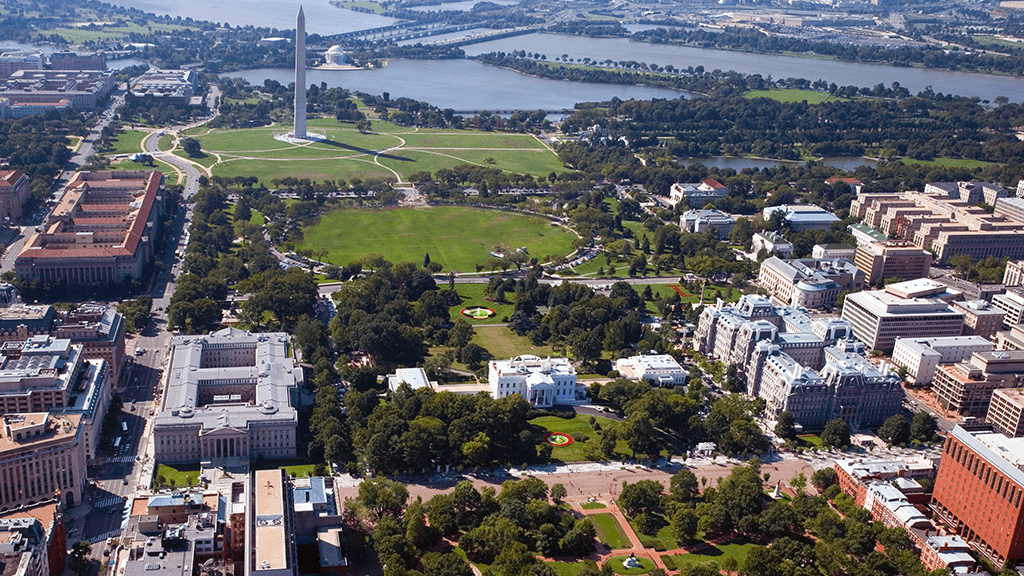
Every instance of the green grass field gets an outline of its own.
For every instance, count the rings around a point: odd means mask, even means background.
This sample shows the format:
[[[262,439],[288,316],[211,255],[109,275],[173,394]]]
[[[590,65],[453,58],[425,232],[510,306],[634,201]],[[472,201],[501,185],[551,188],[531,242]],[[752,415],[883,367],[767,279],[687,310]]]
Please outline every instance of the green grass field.
[[[159,464],[154,479],[158,476],[163,476],[166,484],[170,486],[173,480],[173,486],[181,487],[185,487],[189,485],[188,479],[191,478],[193,487],[198,485],[198,477],[200,473],[199,464],[193,466],[181,465],[174,467],[163,464]]]
[[[498,248],[516,249],[525,246],[530,254],[539,257],[570,253],[574,234],[540,217],[514,213],[449,206],[426,208],[378,209],[342,209],[324,215],[318,224],[304,231],[304,241],[300,248],[325,248],[329,251],[328,262],[347,263],[373,252],[380,253],[391,262],[422,262],[428,252],[432,262],[442,263],[444,271],[475,272],[475,266],[491,258],[490,253]],[[353,231],[349,235],[339,231]]]
[[[550,346],[534,346],[527,337],[520,336],[503,326],[474,326],[475,334],[472,341],[488,350],[494,358],[507,359],[524,354],[532,354],[543,357],[556,355]]]
[[[298,465],[282,466],[279,468],[282,469],[289,475],[296,478],[301,477],[313,476],[314,470],[314,464],[302,464]]]
[[[687,564],[697,564],[714,560],[720,568],[725,559],[731,557],[737,561],[738,565],[742,566],[750,548],[763,543],[742,539],[738,539],[727,543],[708,547],[688,554],[671,556],[677,567]]]
[[[354,125],[329,119],[312,119],[309,123],[311,131],[324,133],[328,140],[298,144],[285,143],[274,139],[274,134],[286,132],[288,127],[279,125],[239,130],[205,128],[190,130],[189,134],[201,140],[203,149],[213,159],[200,162],[221,176],[254,175],[269,187],[273,179],[287,177],[324,179],[383,178],[405,183],[410,174],[419,171],[431,172],[468,163],[516,173],[528,173],[538,176],[565,169],[555,154],[532,135],[498,133],[469,130],[431,130],[403,127],[377,119],[372,120],[372,133],[360,133]]]
[[[570,435],[583,433],[589,438],[584,442],[574,442],[567,446],[557,446],[553,448],[552,457],[563,462],[577,462],[588,461],[587,453],[594,449],[599,449],[600,443],[600,433],[589,424],[589,416],[578,415],[571,419],[565,419],[554,416],[546,416],[533,419],[531,423],[542,427],[551,432],[556,432]],[[603,429],[616,425],[613,420],[602,417],[596,417],[596,423]],[[617,440],[616,445],[616,452],[625,455],[629,453],[628,446],[624,440]],[[593,449],[587,448],[594,445]]]
[[[583,562],[568,562],[555,561],[551,562],[544,562],[553,568],[557,576],[576,576],[582,572],[586,567]]]
[[[801,102],[806,100],[809,104],[817,104],[836,99],[830,93],[809,90],[789,89],[775,89],[771,90],[757,90],[751,91],[745,94],[745,98],[750,99],[761,97],[769,98],[780,102],[787,103]]]
[[[589,516],[597,529],[598,533],[598,539],[612,549],[618,549],[629,548],[631,544],[629,539],[626,536],[614,515],[607,513],[602,513]]]
[[[81,44],[87,41],[99,42],[105,40],[125,39],[131,34],[147,34],[157,31],[181,30],[189,27],[184,26],[150,23],[145,27],[129,22],[122,26],[98,26],[99,30],[89,30],[84,28],[58,28],[38,31],[42,34],[50,35],[57,34],[73,44]]]
[[[581,508],[585,510],[599,509],[603,509],[608,508],[606,504],[599,502],[589,502],[581,505]]]
[[[459,318],[467,320],[471,325],[478,326],[506,322],[505,318],[511,315],[513,311],[513,293],[506,293],[506,302],[498,303],[485,299],[484,292],[486,288],[486,284],[456,284],[456,290],[462,299],[461,303],[452,307],[449,312],[453,321]],[[461,309],[474,306],[486,307],[494,311],[495,315],[488,318],[476,319],[461,315]]]
[[[112,154],[127,154],[142,152],[141,144],[143,139],[150,134],[149,132],[136,130],[122,130],[117,133],[115,138],[110,141],[113,146]]]
[[[1004,46],[1014,48],[1020,48],[1024,47],[1024,43],[1009,40],[991,35],[973,35],[972,39],[981,44],[986,45]]]
[[[612,571],[617,574],[626,575],[634,575],[645,574],[656,567],[653,561],[645,557],[637,557],[636,559],[641,567],[635,568],[626,568],[622,563],[629,557],[624,555],[614,557],[607,560],[605,564],[611,567]]]
[[[917,160],[909,158],[900,158],[900,161],[908,165],[913,164],[925,166],[932,166],[948,168],[965,168],[969,169],[982,168],[994,165],[995,163],[977,160],[966,159],[948,158],[936,158],[932,160]]]

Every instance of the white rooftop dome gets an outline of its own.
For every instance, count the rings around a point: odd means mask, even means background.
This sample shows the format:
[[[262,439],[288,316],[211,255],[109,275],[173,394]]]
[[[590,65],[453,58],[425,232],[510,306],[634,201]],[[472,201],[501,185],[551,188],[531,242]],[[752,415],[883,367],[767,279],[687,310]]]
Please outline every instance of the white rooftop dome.
[[[327,52],[329,54],[344,54],[344,50],[338,45],[332,45]]]

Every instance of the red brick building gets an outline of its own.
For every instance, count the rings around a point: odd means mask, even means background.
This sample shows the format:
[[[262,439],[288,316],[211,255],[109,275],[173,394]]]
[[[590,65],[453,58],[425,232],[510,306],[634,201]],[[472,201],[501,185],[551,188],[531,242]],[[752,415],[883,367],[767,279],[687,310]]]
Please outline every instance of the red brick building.
[[[935,483],[931,506],[936,515],[975,549],[1000,567],[1024,558],[1024,511],[1021,504],[1024,491],[1024,439],[1007,437],[1001,434],[984,433],[972,434],[957,426],[947,437],[942,460]]]

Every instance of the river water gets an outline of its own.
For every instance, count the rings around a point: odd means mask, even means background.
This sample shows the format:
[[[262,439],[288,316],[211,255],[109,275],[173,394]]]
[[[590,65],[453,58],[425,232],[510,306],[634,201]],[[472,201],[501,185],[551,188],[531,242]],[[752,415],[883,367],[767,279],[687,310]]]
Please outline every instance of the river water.
[[[1000,76],[931,69],[909,68],[742,52],[633,42],[623,38],[590,38],[554,34],[538,33],[495,40],[463,47],[469,55],[500,51],[508,52],[519,50],[544,54],[550,60],[566,54],[573,59],[588,57],[594,60],[634,61],[674,66],[680,68],[703,66],[708,72],[716,69],[777,78],[803,78],[813,81],[821,79],[841,85],[872,86],[897,82],[915,94],[929,86],[936,92],[969,96],[992,100],[1001,95],[1018,102],[1024,100],[1024,77]]]
[[[427,102],[440,108],[451,108],[455,110],[552,110],[571,109],[577,102],[609,100],[614,97],[625,99],[677,98],[688,94],[672,90],[639,86],[570,82],[526,76],[510,70],[484,65],[472,60],[392,60],[384,69],[343,71],[307,70],[307,82],[312,85],[326,82],[329,87],[339,87],[378,95],[387,90],[393,98],[401,96]],[[286,85],[294,81],[294,71],[287,69],[257,69],[229,73],[225,75],[243,78],[251,84],[260,85],[269,77]]]

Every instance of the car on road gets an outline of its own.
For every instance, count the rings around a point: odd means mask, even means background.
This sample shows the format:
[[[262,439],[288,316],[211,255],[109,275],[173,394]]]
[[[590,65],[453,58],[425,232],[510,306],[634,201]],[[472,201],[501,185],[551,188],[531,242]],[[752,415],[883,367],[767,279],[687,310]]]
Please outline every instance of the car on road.
[[[128,479],[123,479],[123,485],[127,485],[129,484]]]

